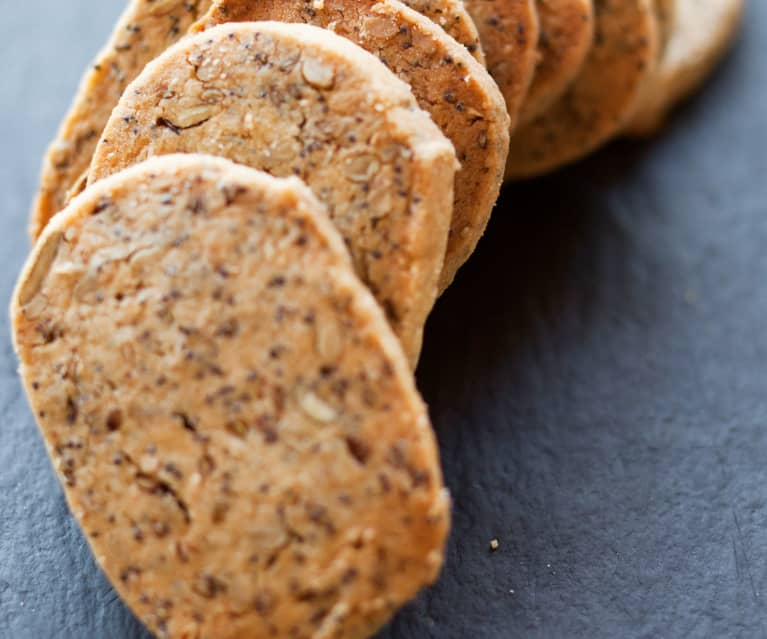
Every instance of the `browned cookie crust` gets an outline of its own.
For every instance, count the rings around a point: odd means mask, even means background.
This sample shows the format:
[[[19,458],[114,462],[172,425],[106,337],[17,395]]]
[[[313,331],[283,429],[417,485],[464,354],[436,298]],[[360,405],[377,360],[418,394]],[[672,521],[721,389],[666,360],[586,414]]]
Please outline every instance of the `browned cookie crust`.
[[[436,297],[452,213],[455,157],[452,146],[425,112],[419,108],[408,87],[398,79],[374,56],[331,32],[306,25],[265,22],[222,25],[180,42],[149,65],[127,90],[106,127],[91,166],[89,184],[151,156],[179,152],[201,152],[222,156],[279,176],[296,175],[303,178],[325,204],[350,249],[357,272],[383,306],[412,363],[417,361],[424,323]]]
[[[525,99],[533,79],[538,59],[539,23],[535,0],[465,0],[465,4],[478,29],[486,60],[488,70],[499,86],[504,97],[511,120],[511,130],[515,129]]]
[[[502,95],[485,69],[461,46],[430,20],[395,0],[324,0],[321,6],[300,0],[218,0],[208,14],[193,29],[198,30],[223,23],[268,20],[293,23],[306,23],[325,28],[354,42],[378,57],[399,77],[409,84],[420,105],[453,143],[461,168],[456,175],[453,215],[443,271],[440,280],[440,290],[446,289],[459,269],[473,252],[486,227],[500,190],[508,150],[509,122]]]
[[[448,524],[448,504],[425,406],[416,392],[406,360],[379,307],[355,275],[344,244],[315,198],[298,180],[279,180],[223,160],[189,156],[157,158],[92,186],[48,226],[23,273],[12,304],[14,335],[25,387],[69,503],[100,564],[128,605],[158,638],[366,638],[439,572]]]
[[[594,25],[593,0],[536,0],[540,24],[539,59],[532,82],[523,107],[520,121],[523,125],[545,112],[569,87],[578,75],[593,43]]]
[[[658,23],[652,0],[595,0],[595,32],[594,45],[577,79],[568,91],[544,114],[516,131],[512,139],[506,175],[509,180],[537,176],[584,157],[613,137],[633,114],[644,87],[656,64],[659,41]]]
[[[65,206],[68,193],[87,169],[98,140],[111,112],[125,88],[149,62],[186,33],[190,25],[206,12],[210,5],[210,0],[131,0],[107,43],[83,78],[72,105],[44,158],[38,191],[31,213],[29,233],[34,242],[53,215]]]

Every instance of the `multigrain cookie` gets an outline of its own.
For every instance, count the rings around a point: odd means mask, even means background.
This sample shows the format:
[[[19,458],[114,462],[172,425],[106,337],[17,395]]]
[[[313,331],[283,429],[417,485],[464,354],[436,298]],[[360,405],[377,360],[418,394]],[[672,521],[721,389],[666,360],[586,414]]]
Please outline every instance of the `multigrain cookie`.
[[[539,59],[531,85],[524,103],[520,117],[520,124],[527,123],[543,113],[566,91],[578,75],[593,43],[594,27],[593,0],[535,0],[540,21],[540,33],[538,47]]]
[[[670,111],[698,88],[722,57],[732,42],[740,25],[744,7],[744,0],[673,0],[675,14],[669,39],[656,73],[651,80],[647,96],[627,129],[629,135],[641,136],[653,134],[661,127]]]
[[[505,99],[513,130],[516,126],[520,112],[533,78],[538,59],[539,23],[535,0],[465,0],[464,4],[477,27],[484,52],[488,70],[497,83]]]
[[[357,272],[382,305],[413,364],[417,361],[424,323],[435,301],[452,214],[453,179],[457,164],[452,146],[417,103],[406,84],[397,79],[378,59],[347,40],[325,30],[305,25],[264,22],[223,25],[183,40],[147,66],[121,98],[96,149],[89,177],[90,184],[148,157],[178,152],[200,152],[222,156],[278,176],[296,175],[304,179],[325,204],[350,249]]]
[[[656,63],[659,43],[658,24],[652,0],[595,0],[595,33],[594,44],[580,74],[568,91],[541,116],[517,130],[512,139],[506,175],[508,179],[528,178],[542,174],[579,159],[598,148],[616,134],[633,114],[647,80],[650,76]]]
[[[145,65],[186,33],[190,25],[208,10],[211,0],[131,0],[116,26],[108,42],[84,76],[77,94],[44,158],[38,192],[32,208],[29,233],[34,242],[51,217],[65,206],[68,192],[73,188],[88,169],[94,149],[111,112],[128,83],[134,79]]]
[[[154,159],[93,186],[50,223],[22,275],[12,307],[15,343],[28,396],[71,507],[102,568],[137,616],[159,637],[240,638],[368,637],[423,586],[434,580],[442,562],[450,510],[428,417],[401,349],[378,305],[355,275],[342,240],[313,195],[296,179],[281,180],[219,159],[187,156]]]
[[[303,0],[273,0],[254,3],[250,0],[217,0],[209,13],[192,30],[199,30],[222,23],[270,20],[294,23],[306,23],[325,28],[354,42],[381,59],[396,75],[409,84],[419,104],[453,143],[461,168],[456,175],[453,214],[444,267],[440,280],[440,290],[446,289],[459,269],[471,255],[486,227],[500,190],[509,142],[509,120],[501,93],[487,72],[465,49],[430,20],[395,0],[324,0],[322,5],[308,4]]]

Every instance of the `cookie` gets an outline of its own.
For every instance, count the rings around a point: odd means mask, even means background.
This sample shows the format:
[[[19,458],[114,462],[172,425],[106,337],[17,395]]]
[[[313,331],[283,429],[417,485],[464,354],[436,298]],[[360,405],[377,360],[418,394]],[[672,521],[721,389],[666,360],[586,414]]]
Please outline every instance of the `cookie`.
[[[516,127],[521,109],[533,79],[538,59],[538,46],[540,29],[535,0],[465,0],[464,4],[477,27],[484,52],[488,70],[498,85],[504,97],[511,120],[511,130]]]
[[[478,62],[485,65],[485,57],[481,44],[478,31],[462,0],[403,0],[404,4],[428,17],[444,29],[446,33],[465,46]]]
[[[594,27],[593,0],[537,0],[536,4],[540,22],[539,59],[531,85],[522,108],[520,123],[524,124],[534,119],[546,111],[569,87],[578,75],[593,43]]]
[[[673,108],[700,87],[724,54],[736,36],[742,17],[745,4],[743,0],[672,0],[675,13],[668,42],[656,73],[653,77],[646,97],[626,131],[627,135],[642,136],[654,134],[662,125]]]
[[[83,77],[77,94],[43,160],[39,188],[31,211],[29,233],[34,242],[52,216],[65,206],[68,193],[87,169],[97,142],[112,110],[128,83],[134,79],[147,63],[182,37],[196,20],[208,10],[211,0],[131,0],[116,26],[107,44]]]
[[[12,302],[14,336],[24,385],[72,511],[84,531],[97,560],[124,600],[157,637],[367,637],[436,576],[442,562],[450,504],[442,482],[435,439],[403,353],[380,308],[355,275],[342,239],[311,192],[296,179],[278,179],[220,159],[190,156],[156,158],[92,186],[49,224],[24,271]]]
[[[452,145],[415,101],[409,89],[376,58],[342,37],[310,25],[267,22],[221,25],[176,44],[148,66],[124,94],[108,123],[94,155],[89,178],[89,184],[151,156],[180,152],[200,152],[219,155],[278,176],[296,175],[304,179],[324,203],[349,247],[357,272],[384,308],[412,363],[417,362],[424,324],[436,297],[438,279],[441,273],[452,212],[454,173],[457,165]]]
[[[653,72],[645,83],[640,97],[637,102],[631,115],[627,120],[624,132],[629,138],[632,134],[631,130],[634,122],[642,117],[642,113],[647,113],[653,103],[658,99],[655,94],[657,90],[656,81],[659,76],[660,66],[672,33],[676,12],[675,4],[676,0],[654,0],[655,13],[658,20],[659,42],[657,49],[657,60],[653,67]]]
[[[548,172],[582,158],[608,141],[619,132],[633,113],[656,63],[659,40],[658,21],[651,0],[595,0],[595,29],[594,44],[577,79],[563,96],[542,115],[519,129],[513,135],[506,173],[508,179],[528,178]]]
[[[509,142],[509,120],[501,93],[485,69],[460,45],[429,19],[396,0],[324,0],[323,5],[308,4],[302,0],[277,0],[255,3],[250,0],[217,0],[211,10],[193,30],[233,21],[241,22],[271,20],[294,23],[306,23],[330,29],[379,57],[396,75],[409,84],[419,104],[453,143],[461,168],[456,175],[453,214],[444,267],[440,280],[440,290],[446,289],[459,269],[473,252],[486,227],[500,190]]]

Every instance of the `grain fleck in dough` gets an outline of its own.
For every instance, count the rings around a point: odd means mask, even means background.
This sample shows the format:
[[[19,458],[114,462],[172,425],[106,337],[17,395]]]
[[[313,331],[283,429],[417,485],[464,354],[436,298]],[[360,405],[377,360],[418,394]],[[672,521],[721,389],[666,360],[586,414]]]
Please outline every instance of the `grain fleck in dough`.
[[[478,31],[462,0],[403,0],[406,5],[426,16],[444,29],[446,33],[465,46],[478,62],[485,65],[485,57],[481,44]]]
[[[659,29],[652,0],[595,0],[595,31],[594,44],[580,74],[568,91],[544,114],[517,130],[512,138],[506,174],[507,179],[528,178],[548,172],[579,159],[596,149],[617,134],[634,112],[644,87],[656,64],[659,44]]]
[[[534,76],[535,69],[538,61],[539,23],[535,0],[465,0],[464,4],[477,27],[486,59],[488,71],[498,84],[506,101],[512,132],[516,126],[521,110]]]
[[[266,0],[256,3],[246,0],[218,0],[210,11],[192,30],[198,30],[228,22],[244,22],[270,20],[293,23],[305,23],[329,29],[359,45],[382,60],[390,70],[407,83],[421,106],[453,143],[461,168],[456,175],[453,214],[444,265],[440,280],[440,290],[446,290],[459,269],[473,252],[486,227],[500,191],[508,149],[509,121],[502,94],[487,72],[469,53],[432,21],[395,0],[325,0],[321,6],[308,4],[302,0]]]
[[[157,637],[367,638],[436,574],[441,566],[449,515],[433,434],[406,360],[378,305],[355,275],[343,242],[314,196],[296,179],[279,180],[224,160],[191,156],[155,158],[92,186],[49,224],[23,273],[12,304],[14,336],[24,384],[71,509],[83,529],[98,562],[130,607]]]
[[[378,59],[348,41],[325,30],[305,25],[265,22],[222,25],[180,42],[149,65],[127,90],[108,123],[94,155],[88,184],[151,156],[179,152],[200,152],[222,156],[278,176],[296,175],[304,179],[325,204],[350,249],[357,272],[382,305],[413,364],[418,360],[424,324],[436,297],[452,213],[454,171],[457,165],[452,145],[417,104],[410,91]]]
[[[521,125],[528,122],[545,112],[569,87],[578,75],[593,43],[594,25],[593,0],[535,0],[540,24],[540,34],[538,47],[539,59],[520,117]]]
[[[44,158],[38,191],[31,213],[29,233],[34,242],[52,216],[66,205],[68,193],[87,170],[98,139],[114,107],[127,84],[134,79],[147,63],[185,35],[190,25],[209,9],[211,0],[131,0],[116,26],[108,42],[84,76],[76,96]]]
[[[663,124],[670,110],[699,87],[722,57],[736,36],[742,17],[745,4],[744,0],[662,0],[667,7],[666,13],[672,13],[668,40],[656,72],[649,83],[645,98],[627,129],[627,135],[642,136],[654,134]]]

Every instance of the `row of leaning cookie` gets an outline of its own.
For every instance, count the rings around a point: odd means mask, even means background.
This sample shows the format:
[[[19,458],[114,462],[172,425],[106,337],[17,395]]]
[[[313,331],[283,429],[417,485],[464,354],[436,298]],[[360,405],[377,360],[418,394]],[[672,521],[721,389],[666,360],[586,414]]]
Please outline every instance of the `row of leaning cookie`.
[[[346,39],[314,26],[273,22],[224,23],[176,44],[148,65],[124,93],[97,146],[85,188],[45,226],[14,295],[14,337],[26,389],[73,511],[105,571],[135,613],[159,636],[368,636],[439,572],[448,525],[449,502],[442,483],[434,437],[409,368],[416,361],[424,319],[436,296],[452,216],[455,149],[401,81],[378,59]],[[318,199],[296,179],[286,183],[253,170],[304,177]]]
[[[580,25],[575,13],[569,22],[548,21],[550,28],[559,28],[562,40],[571,43],[571,66],[560,64],[559,94],[532,118],[523,122],[513,134],[506,172],[506,179],[524,179],[544,174],[580,159],[621,135],[640,136],[655,133],[675,106],[700,86],[733,40],[743,12],[745,0],[593,0],[593,14],[583,9]],[[555,8],[552,15],[563,17],[562,3],[550,2]],[[593,19],[593,30],[587,27],[588,19]],[[548,3],[538,0],[539,9]]]
[[[287,0],[260,2],[243,0],[130,0],[106,45],[84,77],[79,91],[44,159],[40,187],[33,207],[30,229],[33,240],[37,238],[47,222],[67,202],[67,197],[81,188],[97,143],[112,111],[126,87],[149,62],[192,30],[216,23],[251,20],[275,20],[307,23],[330,28],[380,56],[387,64],[398,61],[397,46],[401,50],[423,40],[436,40],[445,60],[457,55],[456,68],[449,72],[447,86],[436,73],[431,79],[431,91],[422,91],[422,101],[434,103],[446,97],[459,106],[465,103],[450,90],[461,85],[454,76],[466,67],[467,76],[479,75],[478,82],[486,86],[487,82],[455,47],[445,47],[443,39],[433,35],[434,25],[463,45],[481,65],[485,58],[473,14],[482,32],[482,38],[490,52],[489,61],[491,72],[498,83],[511,116],[508,125],[515,127],[525,97],[536,92],[531,85],[538,55],[539,21],[534,0],[483,0],[469,3],[470,14],[460,0],[406,0],[405,5],[429,18],[428,22],[404,15],[399,1],[366,0],[362,2]],[[543,57],[541,68],[560,69],[554,59],[566,57],[566,39],[550,35],[546,41],[559,44]],[[411,53],[427,54],[413,62],[426,70],[434,70],[438,59],[428,53],[428,44]],[[573,0],[589,8],[592,0]],[[472,161],[473,153],[464,153],[464,161]],[[467,110],[472,114],[476,111],[470,103]],[[559,33],[559,29],[550,29],[551,34]],[[480,110],[474,117],[484,116]]]
[[[445,288],[473,248],[487,221],[488,203],[495,199],[499,156],[503,155],[503,139],[491,130],[461,137],[462,125],[473,124],[490,114],[493,125],[500,119],[498,94],[478,69],[433,33],[436,24],[487,67],[505,102],[513,137],[505,175],[507,179],[528,178],[576,161],[622,133],[639,135],[655,132],[670,109],[701,83],[734,36],[745,0],[529,0],[466,0],[466,7],[458,0],[406,0],[405,4],[431,20],[414,20],[397,0],[350,2],[346,0],[273,0],[266,2],[239,0],[131,0],[110,39],[86,76],[71,108],[45,158],[38,195],[33,207],[30,230],[34,240],[71,193],[82,187],[93,152],[114,106],[126,87],[149,62],[192,29],[220,22],[273,19],[326,26],[375,53],[413,85],[416,96],[453,140],[465,168],[457,183],[456,217],[441,287]],[[464,69],[473,86],[468,93],[486,107],[480,109],[453,90],[463,85],[456,78]],[[402,65],[396,48],[412,47],[425,40]],[[444,61],[458,60],[453,68],[439,70],[438,52]],[[439,102],[443,100],[466,113],[462,119]],[[496,142],[492,158],[482,151],[488,140]]]
[[[152,158],[98,182],[73,200],[45,229],[22,273],[12,304],[14,341],[24,385],[71,510],[82,529],[99,565],[132,611],[158,639],[317,638],[365,639],[440,572],[449,524],[449,497],[444,488],[434,434],[404,353],[383,312],[357,275],[341,235],[311,191],[298,178],[278,178],[210,155],[184,154]]]
[[[293,23],[306,23],[333,30],[376,56],[410,86],[418,102],[453,144],[461,167],[455,183],[453,215],[443,271],[438,285],[441,291],[448,287],[461,265],[469,258],[486,227],[501,186],[511,120],[504,105],[504,96],[480,61],[484,60],[474,23],[459,0],[386,0],[306,2],[302,0],[281,0],[274,2],[254,2],[250,0],[221,0],[193,3],[173,1],[158,3],[151,0],[132,0],[106,47],[84,79],[80,90],[44,160],[41,184],[32,212],[31,234],[35,239],[53,214],[86,185],[98,145],[104,141],[113,107],[121,108],[120,98],[148,63],[189,32],[195,33],[223,23],[271,20]]]

